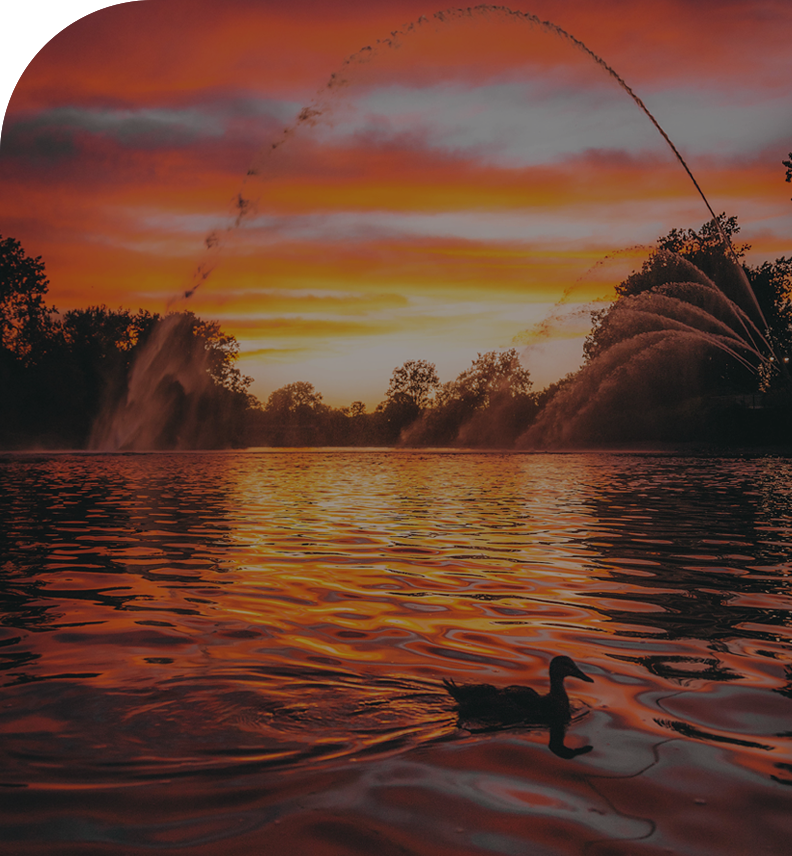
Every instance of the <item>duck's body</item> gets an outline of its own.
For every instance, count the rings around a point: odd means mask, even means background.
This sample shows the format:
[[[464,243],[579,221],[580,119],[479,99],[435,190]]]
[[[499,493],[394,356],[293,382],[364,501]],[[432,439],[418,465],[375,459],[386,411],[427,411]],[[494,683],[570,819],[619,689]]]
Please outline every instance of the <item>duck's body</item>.
[[[564,677],[574,677],[590,683],[593,679],[584,674],[569,657],[559,656],[552,660],[549,668],[550,680],[550,693],[541,695],[531,688],[517,685],[499,688],[487,684],[459,685],[448,679],[442,680],[447,690],[457,703],[460,719],[497,722],[503,724],[529,723],[553,725],[566,724],[570,718],[570,704],[564,685]]]

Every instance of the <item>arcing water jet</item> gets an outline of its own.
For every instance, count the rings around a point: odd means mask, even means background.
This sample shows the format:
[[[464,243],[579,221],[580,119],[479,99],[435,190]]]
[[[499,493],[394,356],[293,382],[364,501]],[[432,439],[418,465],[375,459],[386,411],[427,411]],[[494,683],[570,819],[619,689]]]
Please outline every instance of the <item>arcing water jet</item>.
[[[687,174],[712,217],[727,251],[736,260],[736,255],[710,204],[683,157],[660,124],[644,103],[613,68],[584,43],[559,26],[530,13],[499,6],[482,4],[477,6],[436,12],[431,19],[423,17],[391,33],[390,37],[364,47],[346,59],[311,103],[302,110],[293,124],[285,128],[279,139],[262,148],[253,160],[235,200],[233,218],[224,229],[212,231],[205,239],[206,254],[194,272],[189,286],[173,302],[190,299],[210,277],[223,243],[223,237],[238,229],[256,208],[247,188],[248,181],[265,171],[268,160],[303,126],[313,127],[331,108],[330,97],[346,88],[356,67],[371,62],[382,50],[395,48],[402,39],[433,22],[442,25],[450,21],[477,16],[494,15],[538,28],[565,41],[586,55],[608,74],[650,120]],[[156,402],[167,377],[178,378],[185,369],[183,358],[165,338],[169,328],[163,327],[163,335],[153,337],[133,369],[127,399],[115,415],[106,419],[95,431],[99,445],[120,448],[131,442],[136,446],[140,441],[128,437],[146,438],[147,443],[163,436],[161,427],[145,428],[146,414],[157,413]],[[741,267],[736,266],[746,304],[742,323],[752,339],[751,328],[762,338],[759,327],[766,327],[757,301]],[[699,343],[708,342],[737,356],[742,352],[733,337],[722,332],[703,333],[699,331],[686,333]],[[201,433],[185,429],[179,433],[178,444],[183,445],[186,437],[196,437]],[[206,371],[199,361],[194,378]],[[682,329],[677,323],[676,334],[682,336]],[[159,367],[152,376],[152,365]]]
[[[211,232],[205,240],[206,249],[216,255],[222,244],[222,236],[237,229],[256,207],[247,192],[247,180],[263,173],[269,158],[286,143],[304,126],[312,127],[333,109],[328,97],[347,87],[356,67],[372,62],[381,51],[398,47],[400,41],[433,22],[441,25],[477,16],[498,16],[504,19],[535,27],[560,38],[590,58],[625,92],[652,123],[688,176],[710,215],[728,252],[736,260],[733,248],[706,196],[685,160],[661,125],[642,100],[612,66],[579,39],[558,25],[533,14],[500,5],[481,4],[479,5],[438,11],[429,18],[422,16],[417,20],[391,32],[390,36],[362,48],[345,59],[338,71],[331,74],[326,85],[319,91],[313,101],[301,110],[296,120],[284,130],[278,139],[262,147],[254,158],[235,200],[232,221],[223,230]],[[187,300],[208,279],[215,263],[204,260],[197,268],[183,296]],[[749,283],[743,274],[744,286],[752,310],[762,320],[762,314]]]

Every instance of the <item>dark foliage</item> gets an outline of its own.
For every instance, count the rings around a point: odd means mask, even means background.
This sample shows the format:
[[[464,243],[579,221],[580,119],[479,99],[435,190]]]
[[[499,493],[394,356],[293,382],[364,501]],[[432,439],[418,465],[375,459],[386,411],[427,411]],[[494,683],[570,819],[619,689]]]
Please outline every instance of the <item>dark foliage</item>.
[[[41,257],[32,258],[27,256],[18,240],[0,237],[0,349],[27,366],[45,350],[52,326],[51,319],[52,310],[45,305],[44,300],[49,285]]]
[[[468,369],[462,372],[457,379],[442,386],[438,391],[433,407],[426,410],[403,439],[411,445],[509,447],[531,422],[537,411],[536,398],[532,392],[529,372],[521,366],[516,349],[479,354]]]
[[[146,311],[112,310],[103,305],[68,311],[61,315],[44,303],[49,285],[41,259],[28,257],[17,240],[0,239],[0,448],[87,448],[96,419],[125,400],[134,363],[162,319]],[[239,349],[233,337],[224,334],[216,322],[206,322],[191,313],[180,313],[187,337],[204,355],[210,395],[204,393],[200,403],[202,423],[218,425],[216,445],[240,445],[243,412],[252,404],[246,390],[250,382],[234,365]],[[169,399],[178,394],[182,411],[189,404],[186,392],[176,384]],[[172,423],[171,432],[177,434],[179,429]]]

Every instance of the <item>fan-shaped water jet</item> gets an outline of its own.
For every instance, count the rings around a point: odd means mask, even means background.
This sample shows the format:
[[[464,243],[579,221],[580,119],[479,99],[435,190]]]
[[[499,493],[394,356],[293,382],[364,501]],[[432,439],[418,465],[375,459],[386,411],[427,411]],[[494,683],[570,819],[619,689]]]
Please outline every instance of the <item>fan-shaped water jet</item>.
[[[674,254],[662,249],[633,281],[633,287],[644,287],[636,293],[621,295],[610,308],[595,315],[596,327],[587,344],[587,363],[554,398],[520,439],[519,446],[531,448],[586,447],[641,441],[682,439],[693,421],[706,419],[704,401],[711,398],[727,375],[742,372],[743,379],[726,383],[729,390],[749,382],[755,392],[768,359],[747,333],[760,333],[743,309],[725,295],[704,273]],[[663,281],[663,277],[683,270],[692,274],[691,281]]]

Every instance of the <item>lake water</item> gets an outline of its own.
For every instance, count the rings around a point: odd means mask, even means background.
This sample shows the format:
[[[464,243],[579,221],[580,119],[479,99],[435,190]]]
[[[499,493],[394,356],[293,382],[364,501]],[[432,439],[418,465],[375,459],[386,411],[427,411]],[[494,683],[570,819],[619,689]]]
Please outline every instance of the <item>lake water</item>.
[[[0,839],[8,856],[166,853],[291,856],[516,854],[778,854],[787,852],[792,829],[792,460],[785,458],[312,450],[123,455],[0,455]],[[565,737],[568,748],[594,747],[570,759],[549,750],[546,729],[521,727],[479,733],[461,725],[441,679],[547,687],[547,662],[557,653],[571,656],[595,682],[566,681],[575,712]]]

